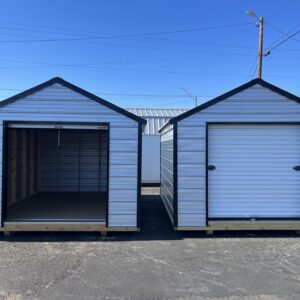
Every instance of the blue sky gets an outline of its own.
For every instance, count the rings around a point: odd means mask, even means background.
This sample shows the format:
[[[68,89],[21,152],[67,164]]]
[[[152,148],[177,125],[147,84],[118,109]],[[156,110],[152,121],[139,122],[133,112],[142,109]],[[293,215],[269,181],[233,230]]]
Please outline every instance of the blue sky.
[[[0,29],[0,99],[4,99],[19,92],[56,76],[63,78],[122,107],[193,107],[193,101],[178,87],[184,87],[199,98],[200,103],[208,100],[242,84],[255,77],[254,69],[257,55],[258,33],[255,19],[248,16],[245,11],[250,10],[265,17],[265,30],[264,49],[284,38],[283,32],[291,34],[300,29],[300,0],[259,0],[253,1],[231,0],[212,0],[208,1],[192,0],[147,1],[135,0],[88,0],[59,0],[43,1],[29,0],[25,1],[3,0],[0,5],[1,12]],[[273,51],[264,59],[263,74],[264,79],[300,96],[300,33]],[[225,25],[234,25],[226,28],[218,28]],[[148,33],[161,33],[152,35],[142,35]],[[180,31],[176,33],[165,33],[170,31]]]

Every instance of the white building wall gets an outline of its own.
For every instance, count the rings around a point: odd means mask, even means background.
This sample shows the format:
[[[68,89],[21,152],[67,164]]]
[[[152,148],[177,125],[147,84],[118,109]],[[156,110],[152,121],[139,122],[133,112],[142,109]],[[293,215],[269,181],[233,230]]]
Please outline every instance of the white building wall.
[[[158,135],[143,135],[142,140],[143,140],[142,155],[142,183],[145,184],[159,184],[160,182],[160,136]]]
[[[137,226],[137,190],[138,150],[138,123],[128,117],[117,112],[63,86],[59,84],[53,85],[8,105],[0,107],[0,149],[2,158],[2,145],[3,121],[40,121],[63,122],[106,122],[110,123],[110,130],[109,195],[109,227],[119,226],[132,227]],[[1,160],[0,173],[2,178],[2,162]]]
[[[206,122],[300,122],[300,105],[294,101],[259,85],[255,85],[204,110],[185,118],[178,122],[178,222],[178,226],[206,226],[206,200],[205,173],[206,155],[205,151],[206,147]]]
[[[187,109],[182,109],[174,108],[170,109],[154,108],[128,108],[127,110],[132,113],[147,120],[147,123],[143,132],[142,167],[142,184],[160,184],[160,142],[159,131],[170,119],[179,115],[187,111]]]

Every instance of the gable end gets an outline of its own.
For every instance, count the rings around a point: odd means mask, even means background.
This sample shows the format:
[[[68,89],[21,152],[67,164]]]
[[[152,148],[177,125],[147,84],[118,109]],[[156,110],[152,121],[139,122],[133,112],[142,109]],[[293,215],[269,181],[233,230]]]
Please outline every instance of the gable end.
[[[55,77],[45,82],[27,90],[20,93],[4,100],[0,102],[0,108],[15,102],[20,99],[42,90],[47,87],[51,86],[57,83],[78,93],[100,104],[109,108],[138,122],[145,125],[147,122],[146,120],[131,113],[93,94],[70,83],[59,77]]]
[[[171,119],[165,126],[169,123],[172,124],[176,123],[181,120],[196,113],[201,111],[222,101],[257,84],[258,84],[289,99],[294,101],[300,104],[300,98],[297,96],[286,91],[267,82],[261,79],[257,78],[257,79],[252,80],[247,83],[232,90],[215,98],[184,113],[176,117]],[[163,127],[159,130],[163,129]]]

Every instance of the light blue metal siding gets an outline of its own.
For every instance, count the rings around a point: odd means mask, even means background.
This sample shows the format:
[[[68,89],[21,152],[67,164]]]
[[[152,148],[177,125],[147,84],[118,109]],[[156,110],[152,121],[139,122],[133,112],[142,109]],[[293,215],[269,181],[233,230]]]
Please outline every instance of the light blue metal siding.
[[[174,179],[173,156],[174,152],[173,141],[174,133],[171,125],[165,128],[161,134],[161,197],[168,214],[173,224],[174,221],[173,219],[174,197],[174,184],[173,179]]]
[[[2,128],[4,120],[18,121],[80,122],[89,123],[106,122],[110,124],[110,159],[109,166],[110,170],[109,185],[109,227],[137,227],[137,191],[138,145],[137,141],[138,133],[138,123],[130,118],[96,102],[59,84],[55,84],[35,93],[27,96],[15,102],[0,108],[0,154],[2,158]],[[0,176],[2,176],[2,162],[1,160],[0,171]],[[128,175],[123,177],[124,172]]]
[[[206,226],[206,179],[205,175],[206,163],[206,122],[300,122],[300,105],[294,101],[259,85],[255,85],[217,104],[185,118],[178,122],[178,226],[184,227],[193,226]],[[269,149],[270,153],[273,149]]]

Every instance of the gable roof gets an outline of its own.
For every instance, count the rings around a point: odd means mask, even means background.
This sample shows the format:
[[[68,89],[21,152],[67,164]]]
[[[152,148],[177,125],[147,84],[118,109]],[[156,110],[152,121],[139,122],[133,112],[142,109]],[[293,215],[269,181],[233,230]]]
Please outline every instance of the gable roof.
[[[4,100],[0,102],[0,108],[15,102],[20,99],[39,91],[47,87],[51,86],[55,84],[60,84],[65,87],[70,89],[88,98],[97,102],[102,105],[107,107],[136,121],[145,125],[147,122],[146,120],[111,103],[89,92],[70,83],[59,77],[55,77],[45,82],[11,97]]]
[[[173,118],[159,130],[159,132],[166,126],[169,124],[173,124],[185,118],[203,110],[220,102],[232,96],[253,86],[257,84],[258,84],[275,92],[283,96],[300,104],[300,99],[299,97],[284,90],[267,82],[262,79],[258,78],[256,78],[232,90],[217,97],[198,106],[178,116]]]

